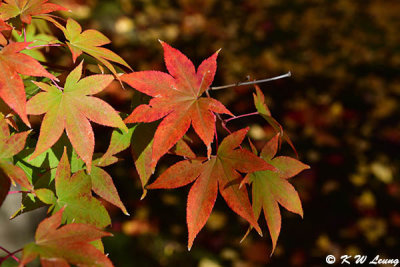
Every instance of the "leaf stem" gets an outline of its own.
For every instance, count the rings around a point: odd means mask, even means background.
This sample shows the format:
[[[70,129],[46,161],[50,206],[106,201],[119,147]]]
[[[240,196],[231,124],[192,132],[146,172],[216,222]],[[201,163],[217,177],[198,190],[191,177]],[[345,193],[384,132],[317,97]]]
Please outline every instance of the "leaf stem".
[[[219,118],[221,122],[221,126],[230,134],[233,132],[229,130],[226,125],[225,121],[219,116]]]
[[[257,112],[252,112],[254,113],[242,114],[244,115],[235,116],[225,120],[225,123],[229,122],[229,121],[244,117],[252,116],[255,115],[259,115],[259,113]]]
[[[25,44],[27,42],[26,33],[25,26],[23,26],[23,30],[24,40]]]
[[[6,255],[2,260],[3,261],[5,261],[8,257],[12,257],[15,261],[19,263],[20,261],[14,254],[18,253],[19,252],[23,250],[21,249],[19,249],[13,252],[11,252],[1,246],[0,245],[0,250],[2,250],[7,253],[7,257]],[[1,261],[0,262],[1,264]]]
[[[225,123],[225,120],[222,119],[220,115],[221,114],[215,113],[214,113],[221,122],[222,127],[230,134],[232,133],[227,127]],[[212,98],[211,97],[208,90],[205,91],[208,98]]]
[[[217,127],[215,127],[214,131],[216,143],[216,151],[218,151],[219,144],[218,139],[217,131]],[[214,113],[214,121],[216,117]]]
[[[51,79],[51,80],[55,87],[61,91],[62,92],[63,92],[63,88],[59,86],[55,80]]]
[[[43,47],[58,47],[62,45],[60,44],[43,44],[45,45],[41,45],[31,46],[26,48],[27,50],[32,49]]]
[[[12,194],[23,193],[31,193],[31,191],[9,191],[8,194]]]
[[[288,73],[278,76],[270,78],[259,80],[252,81],[246,82],[240,82],[233,84],[226,85],[222,86],[212,87],[208,88],[211,90],[219,90],[234,87],[248,85],[258,84],[267,82],[284,78],[289,77],[291,77],[291,72],[289,71]]]

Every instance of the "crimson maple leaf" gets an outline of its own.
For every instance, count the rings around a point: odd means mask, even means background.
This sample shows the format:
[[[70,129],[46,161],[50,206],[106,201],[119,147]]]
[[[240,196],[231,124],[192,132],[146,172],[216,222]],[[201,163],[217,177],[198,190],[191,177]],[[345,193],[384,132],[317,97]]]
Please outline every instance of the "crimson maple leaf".
[[[262,209],[264,211],[264,215],[267,222],[273,246],[272,253],[274,252],[281,227],[281,217],[278,203],[290,211],[298,214],[303,217],[303,210],[301,205],[301,201],[298,194],[292,185],[287,180],[296,175],[302,171],[311,167],[293,158],[285,156],[281,156],[275,157],[278,149],[278,145],[280,134],[278,133],[264,146],[260,154],[261,158],[276,168],[278,172],[264,171],[258,171],[247,175],[241,182],[241,186],[245,183],[252,183],[252,204],[255,217],[259,218]],[[254,147],[252,152],[257,153]]]
[[[63,10],[67,10],[67,9],[59,5],[51,3],[48,3],[48,0],[5,0],[5,4],[0,6],[0,19],[7,20],[14,17],[20,16],[21,21],[27,24],[31,24],[32,16],[39,15],[46,16],[46,14],[56,11]]]
[[[170,167],[153,183],[147,186],[148,189],[175,188],[186,185],[196,180],[189,193],[187,207],[187,222],[189,235],[188,248],[190,249],[196,236],[205,224],[210,215],[219,191],[231,209],[249,222],[256,229],[261,232],[252,210],[246,187],[239,188],[239,183],[242,177],[238,172],[249,173],[256,171],[267,170],[275,170],[275,168],[249,151],[241,148],[236,149],[242,142],[249,128],[246,128],[233,133],[224,139],[219,146],[216,156],[212,156],[210,160],[198,159],[190,159],[181,161]]]
[[[163,47],[166,66],[170,74],[157,71],[141,71],[123,75],[120,79],[137,90],[153,97],[148,105],[139,105],[125,121],[126,123],[143,122],[151,122],[164,118],[158,127],[155,133],[152,155],[152,167],[154,167],[159,159],[182,138],[192,124],[195,131],[207,147],[209,156],[211,152],[211,144],[214,138],[215,126],[215,116],[213,112],[233,115],[223,104],[214,99],[200,96],[209,88],[213,80],[216,70],[216,60],[219,50],[201,63],[196,72],[194,65],[187,57],[178,50],[170,46],[164,42],[160,41]]]
[[[35,236],[35,242],[27,244],[24,248],[22,259],[19,266],[24,266],[40,255],[41,265],[46,267],[57,266],[68,267],[70,263],[79,266],[99,266],[112,267],[113,265],[107,256],[88,242],[96,241],[105,236],[112,236],[112,234],[102,231],[95,227],[87,224],[73,223],[60,227],[62,220],[62,216],[64,208],[50,217],[42,221],[37,228]]]
[[[32,42],[19,42],[15,43],[11,43],[3,48],[0,52],[0,96],[8,106],[14,110],[28,126],[30,125],[26,113],[26,96],[23,82],[18,73],[31,76],[41,76],[56,80],[58,79],[53,75],[46,71],[40,63],[31,57],[20,52],[30,45]]]

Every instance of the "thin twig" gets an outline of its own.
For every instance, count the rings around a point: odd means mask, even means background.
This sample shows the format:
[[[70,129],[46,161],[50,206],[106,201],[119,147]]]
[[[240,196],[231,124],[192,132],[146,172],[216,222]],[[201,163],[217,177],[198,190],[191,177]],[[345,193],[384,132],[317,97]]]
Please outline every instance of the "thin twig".
[[[219,90],[234,87],[248,85],[258,84],[280,79],[292,76],[290,71],[285,74],[278,76],[270,78],[265,79],[246,82],[239,82],[235,84],[225,85],[224,86],[210,87],[205,91],[208,98],[209,97],[210,98],[209,90]],[[233,133],[227,128],[226,123],[232,120],[239,118],[258,114],[258,112],[254,112],[254,113],[239,115],[241,116],[235,116],[224,121],[218,113],[215,114],[221,122],[222,127],[230,134]]]
[[[15,254],[23,250],[22,248],[20,249],[19,249],[9,254],[5,257],[4,258],[3,260],[5,261],[8,257],[12,257],[13,259],[19,263],[20,262],[19,258],[15,256]]]
[[[229,130],[226,125],[225,121],[219,116],[219,118],[221,122],[221,126],[230,134],[233,132]]]
[[[222,127],[230,134],[232,133],[226,126],[225,121],[221,118],[220,114],[216,113],[214,113],[221,122]],[[208,98],[212,98],[211,97],[208,90],[205,91],[205,92]]]
[[[27,50],[32,49],[43,47],[58,47],[62,45],[60,44],[43,44],[45,45],[41,45],[31,46],[26,48]]]
[[[31,191],[9,191],[8,194],[12,194],[23,193],[31,193]]]
[[[212,87],[208,88],[211,90],[219,90],[234,87],[248,85],[258,84],[267,82],[284,78],[292,76],[290,70],[288,73],[278,76],[270,78],[259,80],[252,81],[248,82],[239,82],[235,84],[231,84],[222,86]]]
[[[14,254],[18,253],[19,252],[23,250],[21,249],[17,250],[13,252],[11,252],[4,248],[0,246],[0,250],[2,250],[7,253],[7,254],[6,258],[5,256],[3,260],[5,261],[8,257],[12,257],[13,259],[19,263],[20,261]]]
[[[255,115],[259,115],[259,113],[257,112],[252,112],[254,113],[242,114],[244,115],[235,116],[225,120],[225,123],[229,122],[229,121],[244,117],[252,116]]]
[[[215,127],[214,131],[216,143],[216,151],[218,151],[219,143],[218,141],[217,128]],[[216,117],[214,113],[214,121]]]
[[[56,88],[57,88],[62,92],[63,92],[63,88],[58,85],[55,80],[51,79],[52,82]]]

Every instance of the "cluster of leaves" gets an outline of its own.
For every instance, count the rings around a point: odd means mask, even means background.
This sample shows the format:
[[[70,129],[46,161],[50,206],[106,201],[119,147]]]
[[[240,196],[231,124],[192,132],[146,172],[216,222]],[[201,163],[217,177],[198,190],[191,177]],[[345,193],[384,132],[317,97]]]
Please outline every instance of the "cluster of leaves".
[[[120,208],[124,213],[129,214],[121,200],[110,176],[103,168],[117,162],[116,154],[130,147],[143,187],[145,196],[147,189],[176,188],[194,182],[188,197],[187,207],[188,249],[192,247],[195,238],[208,220],[219,192],[232,210],[244,219],[261,234],[258,218],[263,209],[275,248],[280,229],[280,212],[277,202],[294,213],[303,214],[298,194],[286,179],[309,167],[295,159],[287,157],[274,157],[281,141],[285,140],[294,147],[278,122],[272,118],[261,91],[257,86],[254,96],[255,109],[278,134],[266,144],[259,157],[254,147],[251,152],[242,145],[249,128],[242,129],[232,133],[226,126],[220,114],[225,114],[236,118],[222,103],[210,96],[209,92],[216,72],[218,51],[201,63],[197,70],[191,61],[178,50],[161,41],[168,73],[157,71],[145,71],[120,74],[123,68],[132,69],[121,57],[102,46],[111,41],[97,30],[83,30],[74,19],[68,19],[65,26],[50,12],[66,10],[61,6],[49,3],[45,0],[10,0],[0,3],[0,64],[2,71],[0,75],[0,186],[0,205],[7,196],[11,183],[21,185],[23,195],[21,207],[13,217],[45,205],[52,216],[42,222],[36,231],[35,242],[25,246],[20,264],[25,265],[39,256],[43,266],[67,266],[71,264],[86,266],[113,266],[104,253],[101,238],[110,234],[100,230],[111,224],[110,216],[101,202],[92,193]],[[93,96],[108,87],[114,79],[127,84],[138,91],[153,98],[147,103],[136,107],[129,116],[120,114],[104,101]],[[33,49],[54,46],[70,50],[74,66],[61,73],[43,66],[51,66],[28,52]],[[65,41],[55,40],[36,46],[37,36],[31,35],[32,41],[27,41],[26,30],[28,26],[40,28],[41,23],[51,23],[65,35]],[[94,154],[95,142],[94,134],[90,121],[106,126],[116,128],[113,132],[108,150],[102,154]],[[152,184],[148,183],[160,159],[169,152],[184,159],[170,166]],[[187,133],[191,125],[207,149],[206,157],[193,152],[187,142]],[[31,131],[22,131],[31,126],[28,115],[42,115],[39,136],[30,135]],[[88,75],[89,69],[82,60],[77,64],[78,58],[85,56],[95,59],[98,74]],[[217,117],[229,133],[218,145]],[[252,184],[252,201],[249,200],[246,183]],[[139,137],[142,131],[152,138],[148,141]],[[243,180],[242,173],[248,174]],[[108,70],[112,74],[104,74]]]
[[[357,252],[376,251],[389,255],[396,255],[400,243],[392,238],[400,234],[399,220],[400,182],[397,175],[400,158],[400,128],[395,122],[400,115],[398,69],[400,56],[398,30],[400,23],[398,16],[400,2],[375,0],[362,3],[351,1],[259,1],[218,1],[212,0],[152,1],[94,1],[63,0],[70,9],[93,10],[72,14],[88,25],[94,25],[113,40],[113,48],[138,70],[163,68],[155,38],[159,38],[178,47],[195,62],[223,46],[214,84],[232,83],[246,79],[246,74],[253,78],[292,70],[295,78],[289,81],[266,84],[262,87],[274,116],[285,126],[285,132],[290,133],[302,158],[313,165],[312,171],[302,173],[294,182],[299,192],[306,215],[300,229],[294,225],[299,218],[283,213],[283,218],[292,218],[283,222],[284,234],[280,236],[274,257],[270,259],[272,265],[314,265],[324,261],[324,257],[337,251]],[[169,203],[170,191],[153,192],[162,199],[155,205],[151,197],[144,202],[131,204],[149,212],[146,222],[160,230],[160,234],[152,236],[153,241],[144,254],[139,254],[134,257],[114,257],[116,261],[148,260],[148,253],[154,261],[172,265],[177,261],[201,261],[213,252],[213,261],[222,265],[235,264],[244,261],[249,264],[266,263],[268,241],[250,237],[240,246],[236,246],[235,236],[239,235],[240,229],[230,222],[233,215],[227,212],[219,213],[224,206],[218,206],[205,227],[214,235],[200,236],[195,247],[196,252],[189,255],[174,253],[156,253],[164,243],[173,243],[177,235],[173,221],[157,227],[157,218],[170,214],[174,209],[178,212],[180,205]],[[217,91],[216,96],[235,114],[251,112],[254,108],[248,96],[249,88],[239,87],[234,89]],[[272,134],[260,118],[254,117],[228,123],[234,129],[240,129],[244,120],[251,125],[249,134],[259,151],[263,145],[263,141]],[[114,103],[121,102],[119,91],[115,90],[108,95]],[[224,251],[228,249],[235,251],[238,257],[226,259]],[[184,189],[172,196],[184,199]],[[136,221],[135,217],[122,222],[127,226]],[[120,233],[134,235],[123,227]],[[222,224],[214,229],[214,219]],[[122,239],[112,239],[116,246]],[[135,238],[130,241],[136,245],[139,239]]]

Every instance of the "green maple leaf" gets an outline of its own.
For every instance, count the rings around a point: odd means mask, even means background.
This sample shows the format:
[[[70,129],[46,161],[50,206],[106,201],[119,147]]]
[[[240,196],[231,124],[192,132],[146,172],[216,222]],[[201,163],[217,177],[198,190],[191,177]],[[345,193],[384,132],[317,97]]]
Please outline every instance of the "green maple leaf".
[[[44,33],[37,33],[37,27],[33,24],[28,24],[25,29],[25,34],[20,34],[16,31],[12,31],[12,35],[15,40],[19,42],[27,41],[32,43],[27,47],[30,49],[26,49],[20,52],[27,55],[28,55],[37,60],[43,62],[47,61],[44,54],[41,50],[41,46],[58,43],[62,43],[55,37]],[[34,48],[29,48],[33,46],[37,46]],[[33,21],[38,21],[37,19]]]
[[[264,211],[264,215],[267,222],[273,245],[272,254],[275,249],[281,226],[281,216],[278,203],[290,211],[303,217],[303,211],[300,199],[298,194],[292,185],[286,180],[311,167],[293,158],[282,156],[274,157],[277,152],[279,137],[279,133],[265,145],[259,156],[278,170],[277,172],[267,171],[258,171],[247,175],[241,184],[248,183],[252,183],[252,205],[255,217],[259,219],[262,210]],[[258,153],[253,146],[253,151],[256,155]]]
[[[88,172],[90,173],[92,164],[92,159],[94,148],[94,134],[91,126],[88,120],[104,125],[112,127],[117,127],[127,131],[127,128],[118,114],[111,106],[102,100],[91,95],[98,93],[105,89],[114,79],[112,75],[94,75],[80,79],[82,74],[82,63],[68,75],[63,91],[54,86],[39,82],[34,83],[44,91],[39,93],[29,100],[27,104],[27,113],[37,115],[45,113],[35,151],[30,158],[35,158],[55,144],[65,130],[72,145],[78,154],[86,164]]]
[[[78,57],[84,52],[95,58],[105,66],[115,75],[118,75],[113,65],[109,61],[115,62],[124,66],[130,69],[130,67],[121,57],[110,50],[100,46],[108,44],[111,42],[108,38],[98,31],[90,29],[82,32],[81,26],[73,19],[69,18],[65,28],[61,26],[60,28],[64,33],[65,36],[68,41],[66,43],[71,51],[73,58],[74,63]]]
[[[91,225],[75,223],[60,227],[65,211],[63,207],[62,209],[50,217],[42,221],[37,228],[35,236],[35,242],[27,244],[23,250],[23,255],[19,266],[24,266],[39,256],[41,261],[42,266],[52,266],[69,267],[69,263],[80,266],[112,267],[113,265],[106,255],[89,242],[96,241],[105,236],[111,236],[112,234],[103,231]]]
[[[69,163],[67,154],[65,149],[62,157],[58,165],[55,180],[56,196],[50,189],[37,189],[35,192],[38,198],[45,203],[51,205],[50,210],[53,209],[53,213],[54,213],[65,207],[65,210],[63,214],[63,221],[69,223],[73,222],[90,224],[102,228],[112,223],[106,210],[99,200],[98,200],[91,195],[92,185],[91,178],[86,174],[84,170],[80,170],[71,176],[71,168]]]
[[[269,109],[265,102],[265,98],[263,93],[258,85],[255,85],[256,93],[256,94],[253,93],[254,104],[258,112],[271,126],[275,131],[275,132],[280,133],[280,137],[286,141],[291,147],[296,154],[297,156],[297,152],[291,140],[287,134],[283,131],[283,128],[278,121],[277,121],[273,118]]]
[[[67,153],[70,157],[71,172],[74,173],[85,169],[85,164],[78,156],[65,135],[63,135],[57,143],[53,147],[32,160],[28,160],[33,152],[34,148],[27,149],[18,155],[18,160],[17,165],[23,169],[31,180],[34,180],[35,189],[43,188],[47,188],[50,183],[54,180],[57,172],[57,166],[58,166],[65,146],[67,150]],[[91,186],[92,191],[100,197],[118,207],[127,215],[129,215],[125,207],[120,199],[116,188],[110,175],[102,168],[115,163],[119,160],[112,155],[106,155],[105,159],[98,154],[94,154],[94,159],[92,162],[92,169],[90,174]],[[43,206],[41,201],[37,201],[34,194],[28,194],[27,196],[23,197],[21,207],[16,215]],[[54,193],[45,192],[50,199]],[[120,131],[120,132],[125,134],[125,132]]]
[[[5,0],[5,3],[2,5],[0,5],[0,19],[7,20],[15,17],[20,16],[21,21],[27,24],[31,24],[32,16],[38,15],[45,16],[49,16],[46,14],[56,11],[64,10],[68,10],[67,9],[59,5],[51,3],[48,3],[48,0]]]

